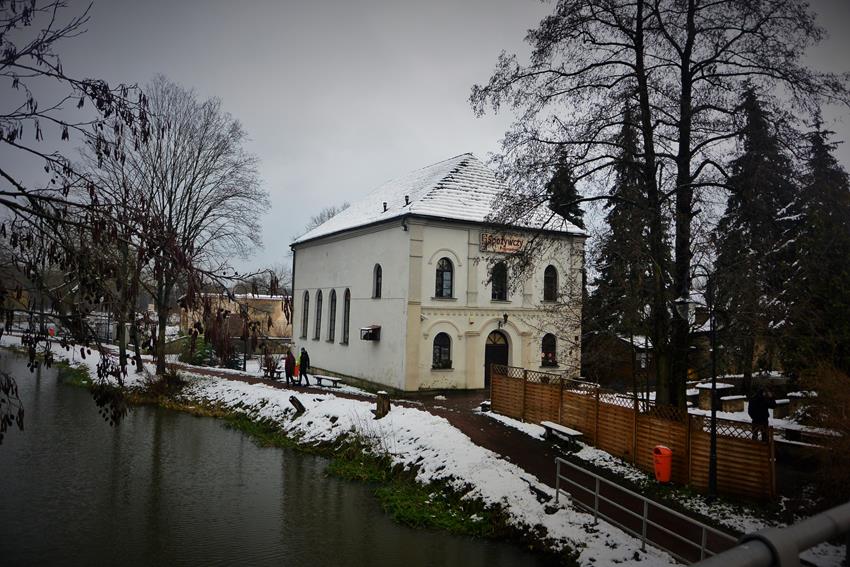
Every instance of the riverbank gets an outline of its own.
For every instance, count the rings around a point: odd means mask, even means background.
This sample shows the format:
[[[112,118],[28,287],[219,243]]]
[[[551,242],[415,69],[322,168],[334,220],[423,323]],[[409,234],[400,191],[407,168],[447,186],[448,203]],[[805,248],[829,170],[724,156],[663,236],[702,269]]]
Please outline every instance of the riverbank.
[[[382,420],[373,419],[374,401],[339,397],[331,393],[276,388],[260,383],[250,384],[217,376],[204,375],[198,372],[181,372],[186,382],[180,393],[153,399],[143,394],[150,378],[140,375],[127,377],[133,403],[155,403],[174,409],[223,418],[233,427],[242,428],[260,443],[316,452],[322,451],[333,459],[328,473],[375,483],[375,492],[387,511],[405,524],[471,535],[509,539],[561,558],[565,564],[604,564],[639,561],[646,565],[667,565],[673,562],[666,554],[652,548],[642,551],[640,541],[603,522],[595,525],[590,515],[570,507],[567,499],[561,498],[561,506],[554,506],[554,490],[498,455],[477,445],[445,419],[416,408],[397,406]],[[98,361],[97,352],[81,360],[72,351],[55,353],[58,359],[66,353],[71,364],[95,368]],[[306,409],[299,416],[288,400],[294,394]]]

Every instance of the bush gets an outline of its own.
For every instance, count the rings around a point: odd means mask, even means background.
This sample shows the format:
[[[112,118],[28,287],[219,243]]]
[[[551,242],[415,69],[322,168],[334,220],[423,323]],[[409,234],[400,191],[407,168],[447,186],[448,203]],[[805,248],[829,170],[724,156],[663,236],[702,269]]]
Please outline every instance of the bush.
[[[204,336],[200,335],[193,341],[191,339],[186,342],[183,349],[179,357],[179,361],[188,364],[199,366],[207,366],[216,362],[214,351],[212,345],[205,341]]]

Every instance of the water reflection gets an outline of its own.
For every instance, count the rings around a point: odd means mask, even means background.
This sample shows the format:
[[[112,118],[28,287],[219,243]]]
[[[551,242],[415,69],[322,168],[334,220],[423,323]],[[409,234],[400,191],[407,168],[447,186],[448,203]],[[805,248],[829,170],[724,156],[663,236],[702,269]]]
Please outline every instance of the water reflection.
[[[119,426],[111,428],[102,420],[86,390],[57,383],[54,370],[31,375],[22,361],[2,352],[0,366],[16,375],[27,414],[25,431],[10,431],[0,449],[0,480],[3,484],[0,502],[0,556],[2,565],[60,564],[65,565],[119,564],[124,565],[403,565],[407,567],[450,565],[476,566],[543,565],[543,560],[514,546],[404,528],[386,517],[366,486],[325,477],[326,460],[290,451],[258,448],[246,436],[223,427],[220,421],[147,407],[135,408]]]

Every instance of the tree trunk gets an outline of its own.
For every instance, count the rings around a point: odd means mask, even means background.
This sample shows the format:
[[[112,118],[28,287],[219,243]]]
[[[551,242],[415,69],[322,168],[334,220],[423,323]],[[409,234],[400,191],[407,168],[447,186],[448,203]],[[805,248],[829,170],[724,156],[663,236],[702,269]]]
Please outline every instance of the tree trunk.
[[[165,348],[165,333],[168,315],[168,302],[173,284],[166,276],[164,281],[158,284],[156,302],[158,324],[157,327],[157,341],[155,346],[156,368],[156,374],[160,376],[164,375],[166,371]]]
[[[669,321],[667,309],[665,278],[666,271],[665,238],[660,196],[656,176],[657,159],[654,150],[654,134],[648,85],[644,57],[643,2],[637,2],[635,38],[635,64],[641,120],[640,128],[644,150],[643,179],[646,186],[648,205],[650,209],[650,252],[653,262],[653,290],[651,310],[651,317],[653,321],[652,336],[656,365],[656,377],[657,399],[664,404],[669,400],[668,378],[669,374],[667,340]]]
[[[693,189],[691,184],[692,92],[691,57],[695,33],[694,19],[695,9],[694,0],[688,0],[687,35],[680,65],[681,89],[680,97],[679,136],[676,162],[677,166],[676,181],[675,248],[673,283],[675,298],[689,300],[691,283],[690,278],[693,207]],[[688,318],[676,315],[672,327],[672,354],[668,405],[686,408],[686,386],[688,370],[689,328]]]

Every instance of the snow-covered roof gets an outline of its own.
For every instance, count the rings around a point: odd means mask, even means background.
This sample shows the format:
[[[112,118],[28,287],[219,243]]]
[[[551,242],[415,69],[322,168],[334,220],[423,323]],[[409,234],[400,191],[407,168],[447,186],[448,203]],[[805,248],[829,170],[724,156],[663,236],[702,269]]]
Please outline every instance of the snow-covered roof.
[[[293,244],[300,243],[367,225],[411,215],[483,223],[490,213],[494,202],[505,188],[497,179],[494,173],[469,152],[422,168],[385,183],[327,221],[296,239]],[[552,231],[584,235],[584,231],[565,221],[562,228],[546,228]],[[525,228],[533,228],[532,223]]]

